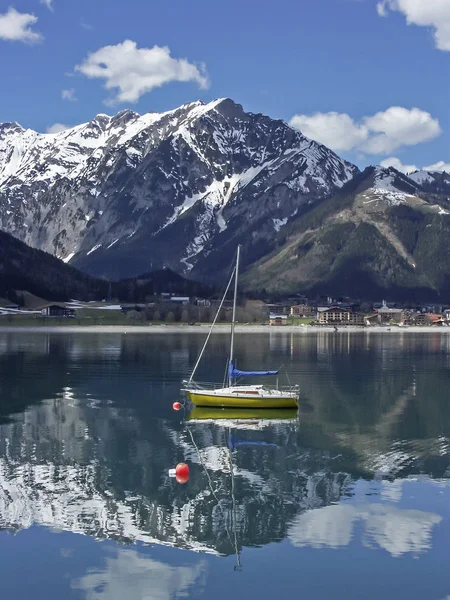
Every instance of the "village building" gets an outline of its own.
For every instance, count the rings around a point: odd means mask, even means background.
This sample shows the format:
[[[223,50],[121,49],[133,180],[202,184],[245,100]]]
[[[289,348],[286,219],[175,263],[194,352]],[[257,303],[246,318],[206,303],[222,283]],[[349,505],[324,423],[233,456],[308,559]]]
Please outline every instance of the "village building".
[[[290,316],[300,318],[305,317],[309,317],[314,315],[314,311],[313,311],[312,307],[306,304],[298,304],[300,305],[295,305],[291,306],[290,311]]]
[[[447,324],[447,321],[444,315],[437,313],[418,313],[413,315],[408,323],[409,324],[417,326],[424,326],[439,325],[441,326]]]
[[[417,324],[416,323],[416,318],[420,313],[417,311],[408,310],[404,310],[402,316],[402,324],[408,326]]]
[[[425,313],[418,313],[412,320],[411,324],[418,326],[424,326],[429,325],[429,321]]]
[[[438,325],[442,326],[445,322],[445,318],[442,314],[434,313],[426,313],[425,316],[428,322],[427,324],[430,325]]]
[[[372,314],[365,316],[365,324],[369,326],[380,325],[395,325],[408,324],[412,323],[411,317],[409,313],[401,309],[397,309],[385,307],[382,307]]]
[[[42,316],[52,318],[71,318],[75,317],[76,313],[75,309],[68,307],[64,305],[55,304],[46,305],[40,308]]]
[[[365,326],[365,320],[364,315],[345,309],[338,307],[318,307],[317,320],[319,324],[326,325],[350,325]]]
[[[382,306],[381,308],[377,310],[378,320],[378,324],[382,325],[387,324],[398,324],[402,323],[405,315],[404,311],[402,309],[394,308],[390,308],[386,306]]]
[[[269,317],[269,324],[272,326],[285,326],[288,324],[287,315],[279,315],[271,314]]]
[[[196,298],[194,303],[196,304],[194,305],[201,307],[199,306],[207,307],[211,306],[211,302],[209,299],[197,298]]]
[[[190,299],[189,297],[173,296],[170,299],[171,302],[175,304],[184,305],[188,304],[190,303]]]
[[[268,312],[269,316],[270,314],[285,315],[289,315],[291,311],[291,305],[289,304],[277,303],[274,303],[270,304],[266,304],[265,307]]]

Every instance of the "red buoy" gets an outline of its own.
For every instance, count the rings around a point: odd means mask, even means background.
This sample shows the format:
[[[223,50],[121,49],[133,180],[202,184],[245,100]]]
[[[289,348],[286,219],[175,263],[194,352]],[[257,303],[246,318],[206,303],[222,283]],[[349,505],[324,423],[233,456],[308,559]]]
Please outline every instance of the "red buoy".
[[[181,479],[186,479],[186,481],[188,480],[189,476],[189,466],[185,463],[178,463],[175,469],[176,477]]]
[[[176,412],[177,411],[181,410],[182,406],[180,402],[174,402],[173,404],[173,408]]]
[[[183,477],[181,476],[176,476],[176,481],[180,484],[184,484],[188,482],[189,477],[188,475]]]

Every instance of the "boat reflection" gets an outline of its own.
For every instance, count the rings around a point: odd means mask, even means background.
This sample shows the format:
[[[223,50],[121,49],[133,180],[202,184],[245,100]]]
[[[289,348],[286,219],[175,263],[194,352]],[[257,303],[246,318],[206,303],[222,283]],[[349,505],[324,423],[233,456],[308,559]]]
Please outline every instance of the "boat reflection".
[[[248,426],[260,427],[269,426],[275,423],[293,423],[297,421],[298,411],[296,408],[290,409],[228,409],[195,407],[189,414],[187,418],[188,422],[194,422],[215,423],[224,427],[234,427],[238,426],[243,427]]]
[[[238,466],[236,462],[243,450],[256,449],[256,453],[263,448],[279,448],[280,444],[263,439],[251,439],[240,430],[256,430],[275,425],[297,424],[298,409],[224,409],[195,407],[188,416],[186,431],[196,452],[198,461],[202,467],[209,490],[223,516],[223,528],[236,559],[235,570],[242,570],[241,553],[244,545],[239,538],[239,534],[242,530],[242,524],[239,520],[243,512],[248,514],[248,507],[242,497],[242,485],[239,479],[250,481],[255,478],[259,479],[258,475]],[[195,438],[197,434],[201,447],[200,434],[203,426],[208,427],[215,424],[221,431],[214,446],[208,449],[200,448]],[[253,461],[258,463],[257,454],[252,453]],[[240,497],[237,498],[237,482],[240,486]],[[196,431],[195,424],[199,424],[200,428]],[[224,477],[229,477],[228,486]],[[221,476],[218,480],[216,476],[218,472]],[[229,493],[222,494],[227,488]],[[254,505],[254,498],[249,502]],[[270,441],[271,436],[267,436]]]

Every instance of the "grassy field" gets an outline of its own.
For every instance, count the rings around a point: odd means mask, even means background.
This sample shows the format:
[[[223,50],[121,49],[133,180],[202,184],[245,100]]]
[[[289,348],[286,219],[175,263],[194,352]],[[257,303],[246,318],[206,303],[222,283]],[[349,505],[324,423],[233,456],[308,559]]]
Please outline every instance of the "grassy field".
[[[78,308],[74,318],[53,318],[43,317],[37,314],[18,314],[0,315],[0,327],[5,326],[24,326],[28,327],[51,326],[97,326],[101,325],[108,326],[120,325],[133,326],[165,325],[182,325],[188,323],[164,321],[149,321],[141,319],[139,314],[134,318],[129,314],[123,314],[120,310],[116,310],[96,308]],[[313,318],[288,318],[287,323],[291,326],[309,325]],[[268,320],[263,320],[251,323],[238,322],[241,325],[268,325]],[[218,322],[217,327],[230,326],[230,322]],[[210,325],[208,321],[195,324]]]
[[[312,317],[309,317],[305,318],[288,318],[288,325],[291,326],[295,326],[308,325],[315,321],[316,320]]]

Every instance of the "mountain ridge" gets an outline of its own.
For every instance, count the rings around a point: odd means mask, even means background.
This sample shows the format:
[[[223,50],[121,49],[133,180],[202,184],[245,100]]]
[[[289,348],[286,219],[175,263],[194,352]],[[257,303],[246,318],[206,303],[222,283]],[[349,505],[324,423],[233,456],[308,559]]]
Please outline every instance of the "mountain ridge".
[[[251,267],[244,276],[245,286],[250,289],[263,289],[269,292],[288,293],[294,290],[312,294],[351,295],[368,299],[387,295],[390,299],[407,300],[428,300],[441,298],[450,292],[450,270],[447,265],[450,254],[450,207],[448,198],[440,198],[440,204],[435,203],[433,198],[425,200],[421,187],[413,184],[409,178],[392,168],[369,167],[341,190],[336,196],[313,208],[306,216],[291,223],[286,233],[286,240],[280,248]]]
[[[372,167],[363,172],[322,145],[309,139],[280,120],[248,112],[227,97],[206,104],[198,100],[163,113],[139,114],[127,108],[113,116],[98,114],[93,120],[56,134],[39,134],[14,123],[0,125],[0,227],[30,245],[46,251],[89,274],[114,280],[131,279],[143,273],[167,268],[202,282],[213,283],[223,280],[238,244],[242,244],[242,267],[249,270],[246,281],[257,286],[298,291],[295,286],[314,292],[333,293],[347,287],[344,294],[388,292],[380,274],[398,294],[441,295],[447,288],[447,269],[440,258],[447,255],[447,215],[450,211],[450,174],[419,171],[406,176],[393,168]],[[294,277],[292,256],[288,262],[273,257],[286,252],[293,235],[312,264],[303,265]],[[425,241],[435,252],[434,261],[427,253]],[[282,272],[273,272],[267,265],[276,263]]]
[[[165,113],[138,115],[132,111],[122,111],[114,117],[99,115],[90,122],[56,134],[41,134],[16,127],[0,130],[0,227],[31,245],[45,250],[93,274],[119,278],[167,266],[186,273],[194,269],[197,261],[222,244],[222,238],[236,245],[244,222],[249,256],[255,254],[253,246],[266,250],[266,245],[305,204],[313,203],[331,195],[359,170],[326,148],[290,128],[286,123],[259,114],[247,113],[230,99],[219,99],[208,104],[194,102]]]

